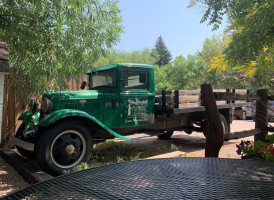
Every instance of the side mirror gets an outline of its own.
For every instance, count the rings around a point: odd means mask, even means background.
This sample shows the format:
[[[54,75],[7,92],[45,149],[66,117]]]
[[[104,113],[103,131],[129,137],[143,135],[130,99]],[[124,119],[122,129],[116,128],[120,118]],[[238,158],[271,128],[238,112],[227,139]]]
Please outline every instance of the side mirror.
[[[145,83],[147,79],[146,77],[146,73],[143,73],[139,74],[139,82],[141,83]]]
[[[87,82],[85,81],[83,81],[80,87],[81,89],[85,89],[85,88],[87,84]]]

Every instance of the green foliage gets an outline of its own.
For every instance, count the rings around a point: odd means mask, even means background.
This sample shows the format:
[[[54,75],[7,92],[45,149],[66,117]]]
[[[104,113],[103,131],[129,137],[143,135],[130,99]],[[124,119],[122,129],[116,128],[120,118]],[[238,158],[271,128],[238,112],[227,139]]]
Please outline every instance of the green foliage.
[[[229,66],[237,68],[247,72],[255,78],[261,87],[269,88],[271,79],[274,75],[273,50],[274,52],[274,11],[273,13],[274,5],[274,0],[231,0],[227,1],[211,0],[192,0],[189,6],[199,5],[206,5],[206,10],[202,18],[201,22],[208,21],[208,24],[213,24],[213,29],[217,29],[224,15],[226,14],[231,24],[229,28],[232,38],[232,40],[223,52],[227,61],[229,62]]]
[[[202,23],[208,21],[208,25],[212,25],[213,23],[213,30],[215,30],[219,28],[219,25],[223,19],[223,17],[226,13],[227,15],[227,8],[228,10],[230,3],[233,1],[229,0],[228,1],[218,0],[191,0],[188,6],[188,7],[192,7],[198,5],[202,5],[200,6],[206,5],[206,10],[200,22]]]
[[[80,164],[76,166],[76,171],[80,171],[86,169],[90,168],[89,167],[89,164],[85,162],[84,162],[80,163]]]
[[[170,63],[170,62],[172,58],[170,51],[168,50],[161,36],[160,35],[156,42],[153,53],[153,57],[154,56],[156,60],[155,64],[159,66],[162,66],[167,64]]]
[[[201,59],[196,56],[188,55],[187,59],[182,56],[178,56],[174,59],[173,64],[169,64],[161,67],[155,67],[156,92],[157,91],[165,90],[186,89],[200,89],[200,85],[206,81],[211,82],[217,75],[211,72],[207,72],[209,67],[203,63]]]
[[[227,57],[233,65],[237,64],[242,65],[257,60],[257,57],[264,52],[264,47],[273,47],[274,41],[274,11],[273,13],[274,5],[274,0],[262,0],[258,1],[242,0],[235,0],[230,3],[229,17],[234,20],[233,24],[233,28],[236,30],[233,35],[233,39],[229,45],[226,51]],[[232,6],[236,6],[234,10]]]
[[[245,157],[249,157],[260,158],[264,159],[268,161],[274,161],[274,146],[273,148],[274,140],[274,135],[267,135],[263,141],[257,141],[253,142],[247,141],[240,141],[242,142],[238,145],[236,145],[237,149],[237,154]]]
[[[3,0],[0,4],[0,35],[1,41],[7,42],[9,48],[10,64],[12,71],[11,77],[18,90],[17,92],[38,94],[49,89],[64,89],[66,80],[70,79],[91,68],[91,64],[101,55],[105,55],[106,51],[119,41],[119,35],[123,30],[120,24],[121,20],[120,11],[117,6],[118,2],[114,0],[77,0],[73,1],[67,0],[42,0],[38,1],[22,0]]]
[[[171,145],[170,149],[173,151],[178,151],[179,149],[176,145],[172,144]]]
[[[255,157],[259,157],[260,153],[265,147],[267,144],[264,142],[259,141],[253,142],[246,141],[242,141],[240,144],[240,148],[242,152],[243,157],[244,156]]]
[[[236,70],[229,65],[224,59],[223,52],[229,44],[230,38],[224,35],[223,37],[213,35],[213,38],[208,38],[204,41],[203,48],[198,54],[198,58],[202,60],[204,66],[207,66],[208,71],[206,73],[206,82],[210,82],[214,88],[227,88],[248,89],[255,91],[259,87],[258,80],[254,77],[247,76],[245,72]]]
[[[101,56],[93,65],[95,67],[97,67],[103,65],[115,63],[142,63],[149,64],[153,65],[154,64],[156,60],[155,59],[152,55],[154,51],[146,48],[141,51],[134,51],[130,52],[116,51],[113,50],[108,52],[107,53],[105,56]]]
[[[184,56],[179,56],[174,59],[173,64],[174,65],[170,64],[160,67],[155,66],[156,86],[156,91],[160,91],[164,89],[166,90],[183,89],[198,89],[203,82],[205,81],[205,73],[207,69],[203,67],[202,62],[198,60],[196,56],[189,55],[187,58],[182,57]]]
[[[127,161],[131,161],[150,157],[165,153],[167,153],[180,150],[180,148],[173,144],[169,146],[162,146],[152,147],[145,148],[141,146],[130,144],[126,144],[122,142],[116,142],[112,140],[108,140],[105,142],[94,145],[93,153],[91,158],[89,162],[87,163],[83,163],[79,164],[76,168],[77,171],[93,167],[108,164]]]

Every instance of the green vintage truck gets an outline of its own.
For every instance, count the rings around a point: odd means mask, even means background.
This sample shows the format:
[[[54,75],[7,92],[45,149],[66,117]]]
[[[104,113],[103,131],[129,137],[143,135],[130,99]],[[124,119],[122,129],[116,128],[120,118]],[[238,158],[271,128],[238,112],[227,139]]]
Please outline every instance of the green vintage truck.
[[[28,158],[36,158],[41,168],[52,174],[57,175],[70,172],[81,162],[87,161],[92,151],[93,143],[116,137],[127,140],[126,135],[137,133],[146,133],[152,135],[156,135],[161,139],[166,139],[170,138],[175,130],[180,131],[184,131],[190,134],[193,130],[202,132],[204,123],[206,119],[204,107],[196,103],[199,101],[199,92],[191,96],[187,91],[183,91],[186,96],[179,95],[181,91],[169,92],[164,92],[159,95],[155,95],[155,81],[154,68],[152,65],[140,64],[113,64],[99,67],[89,72],[89,83],[83,82],[79,91],[48,92],[44,93],[40,108],[35,100],[31,100],[30,105],[30,109],[19,117],[23,122],[13,138],[14,143],[21,154]],[[225,132],[229,132],[231,120],[231,104],[223,104],[218,106],[219,111]],[[85,88],[89,90],[82,90]]]

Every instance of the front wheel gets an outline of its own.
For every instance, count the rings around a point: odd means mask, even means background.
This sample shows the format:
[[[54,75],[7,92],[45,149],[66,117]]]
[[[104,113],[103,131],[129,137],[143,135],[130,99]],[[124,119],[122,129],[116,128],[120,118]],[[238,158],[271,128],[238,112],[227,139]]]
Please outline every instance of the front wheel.
[[[37,144],[36,151],[36,156],[39,164],[41,168],[50,173],[54,175],[58,175],[71,172],[75,169],[76,165],[80,164],[80,162],[87,162],[92,150],[92,140],[91,135],[85,125],[81,122],[72,120],[68,120],[59,123],[43,132],[42,135]]]

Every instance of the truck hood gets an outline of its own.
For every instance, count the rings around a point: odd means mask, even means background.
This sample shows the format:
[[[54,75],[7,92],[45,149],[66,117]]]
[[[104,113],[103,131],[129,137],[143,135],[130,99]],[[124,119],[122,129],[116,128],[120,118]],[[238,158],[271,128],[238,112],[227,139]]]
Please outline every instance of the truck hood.
[[[80,110],[94,114],[96,109],[101,109],[100,101],[101,102],[103,102],[104,96],[102,92],[95,90],[84,90],[80,91],[68,91],[54,92],[50,92],[44,93],[44,96],[49,99],[50,99],[53,104],[53,106],[50,110],[51,112],[62,109],[73,109]]]
[[[48,92],[44,93],[44,96],[54,101],[58,99],[59,100],[70,100],[87,99],[97,99],[104,94],[96,90],[84,90],[82,91],[68,91]]]

